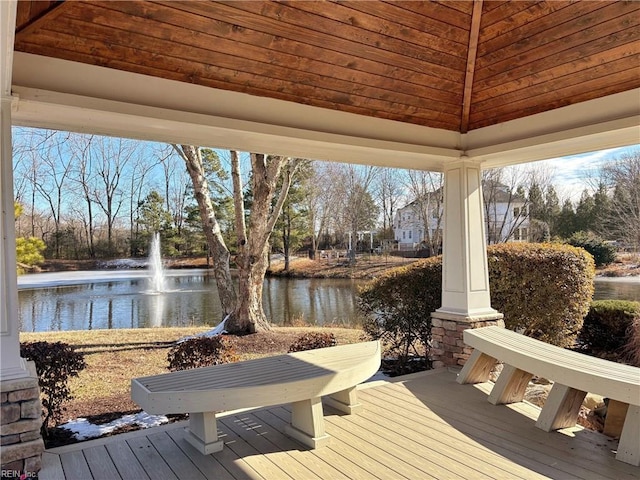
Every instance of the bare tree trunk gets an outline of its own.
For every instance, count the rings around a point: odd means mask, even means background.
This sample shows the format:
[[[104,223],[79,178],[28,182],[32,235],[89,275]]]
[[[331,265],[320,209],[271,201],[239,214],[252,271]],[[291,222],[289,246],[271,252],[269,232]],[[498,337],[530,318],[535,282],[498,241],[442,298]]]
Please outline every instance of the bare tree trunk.
[[[183,145],[179,146],[173,145],[174,149],[184,160],[193,184],[195,197],[198,204],[204,230],[208,245],[212,255],[213,268],[218,292],[223,311],[223,318],[235,311],[237,299],[229,267],[230,255],[223,238],[221,230],[214,211],[204,170],[200,149],[194,146]]]
[[[231,151],[232,174],[238,251],[236,262],[238,269],[238,300],[236,308],[225,325],[227,332],[238,334],[269,330],[271,328],[264,312],[262,304],[263,283],[268,264],[269,239],[288,193],[295,168],[295,164],[285,157],[274,157],[251,153],[253,200],[248,228],[245,221],[244,199],[239,160],[237,152]],[[277,182],[282,169],[287,163],[290,168],[286,169],[276,205],[272,208],[273,200],[276,194]]]

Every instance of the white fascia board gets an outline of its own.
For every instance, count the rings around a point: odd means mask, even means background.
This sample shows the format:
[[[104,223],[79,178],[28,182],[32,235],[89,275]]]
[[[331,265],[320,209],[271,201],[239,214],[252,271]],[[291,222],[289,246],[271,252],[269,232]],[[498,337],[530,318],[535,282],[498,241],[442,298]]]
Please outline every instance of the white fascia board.
[[[51,128],[157,141],[173,142],[328,160],[430,170],[442,170],[442,163],[459,157],[459,133],[359,115],[240,93],[220,90],[100,67],[16,52],[14,60],[13,93],[19,99],[13,115],[14,124],[44,128]]]
[[[492,168],[607,149],[632,145],[640,143],[640,88],[620,93],[557,109],[501,124],[474,130],[465,135],[463,139],[467,155],[482,162],[483,168]]]

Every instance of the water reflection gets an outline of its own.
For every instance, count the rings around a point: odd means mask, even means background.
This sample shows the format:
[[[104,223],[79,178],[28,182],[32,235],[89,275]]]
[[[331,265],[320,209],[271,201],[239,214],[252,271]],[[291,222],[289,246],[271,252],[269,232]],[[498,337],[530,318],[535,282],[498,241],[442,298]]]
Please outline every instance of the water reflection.
[[[206,270],[183,271],[170,271],[166,279],[167,292],[160,294],[149,294],[145,272],[125,272],[117,279],[110,278],[115,272],[95,272],[93,281],[76,285],[54,286],[50,282],[46,288],[19,289],[19,324],[22,331],[45,331],[176,326],[214,326],[223,318],[214,279]],[[337,324],[350,325],[361,323],[356,308],[356,287],[360,282],[347,279],[307,279],[267,278],[264,285],[263,300],[266,315],[276,325],[308,324],[315,325]],[[640,281],[632,282],[597,280],[595,299],[616,298],[640,301]],[[29,286],[36,285],[29,279],[21,279]]]
[[[155,327],[168,326],[214,326],[222,319],[222,312],[213,277],[205,270],[174,272],[166,279],[166,292],[161,294],[149,294],[145,277],[123,280],[97,281],[80,285],[54,286],[19,290],[19,322],[21,331],[44,331]],[[356,282],[352,280],[334,279],[288,279],[270,278],[265,280],[263,300],[266,315],[276,325],[287,325],[303,323],[316,325],[331,324],[352,325],[360,322],[356,309]]]

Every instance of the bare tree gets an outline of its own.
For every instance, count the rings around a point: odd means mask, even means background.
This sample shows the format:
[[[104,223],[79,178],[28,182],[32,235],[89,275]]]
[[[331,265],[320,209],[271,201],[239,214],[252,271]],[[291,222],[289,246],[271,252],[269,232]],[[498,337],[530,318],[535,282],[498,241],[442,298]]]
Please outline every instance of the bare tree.
[[[336,203],[335,194],[335,190],[332,186],[334,180],[331,174],[331,164],[320,162],[314,162],[312,168],[312,173],[304,179],[306,193],[306,206],[309,216],[309,222],[312,234],[312,244],[313,258],[316,258],[317,251],[319,244],[321,235],[326,231],[333,215]]]
[[[200,147],[183,145],[173,147],[186,163],[193,185],[209,247],[212,251],[214,272],[221,302],[226,319],[225,328],[229,333],[241,334],[271,329],[262,306],[262,288],[268,263],[268,250],[270,237],[285,200],[297,165],[297,161],[284,157],[250,153],[252,173],[250,187],[252,198],[251,208],[248,217],[245,205],[245,194],[238,152],[231,151],[231,166],[237,243],[238,291],[236,295],[229,268],[230,254],[223,238],[212,203]],[[282,174],[281,188],[277,190],[278,180]]]
[[[95,246],[95,221],[93,209],[94,205],[94,196],[92,164],[93,160],[92,149],[91,149],[94,137],[93,135],[84,135],[72,134],[70,138],[70,149],[74,158],[75,170],[74,180],[79,184],[82,192],[82,199],[86,206],[86,211],[82,214],[80,209],[75,208],[76,213],[83,219],[83,223],[87,244],[87,249],[90,257],[94,259],[96,255]]]
[[[603,184],[608,186],[612,194],[609,218],[606,224],[621,240],[638,250],[640,246],[640,149],[622,155],[615,161],[611,161],[603,166],[602,173]]]
[[[250,333],[270,329],[262,304],[262,293],[264,278],[268,264],[268,256],[269,240],[281,211],[298,164],[297,160],[286,157],[251,153],[250,157],[252,170],[251,181],[252,202],[247,226],[244,193],[238,153],[232,150],[231,157],[236,230],[238,241],[238,254],[236,258],[238,269],[238,300],[235,310],[225,325],[226,330],[233,333]],[[277,190],[278,180],[282,174],[281,189]]]
[[[100,140],[97,142],[98,154],[95,164],[96,185],[97,185],[93,193],[93,200],[103,212],[106,218],[107,228],[107,247],[110,254],[114,252],[113,232],[116,219],[125,201],[121,185],[127,166],[135,155],[139,154],[139,142],[123,139],[114,139],[103,137],[95,137]]]
[[[393,238],[392,228],[396,211],[403,195],[402,181],[401,177],[402,171],[398,169],[388,168],[382,168],[378,176],[377,187],[378,197],[381,205],[383,225],[383,236],[391,231],[391,238]]]
[[[529,199],[525,194],[535,177],[534,171],[516,166],[511,167],[491,169],[482,171],[482,183],[487,234],[487,239],[489,244],[505,242],[515,237],[518,230],[523,226],[528,224],[528,215]]]
[[[377,215],[377,207],[373,202],[371,189],[377,176],[380,171],[380,167],[343,164],[341,168],[341,174],[335,181],[336,187],[340,189],[340,195],[342,210],[342,216],[346,224],[351,241],[350,249],[348,254],[350,263],[356,263],[356,247],[358,236],[358,231],[373,228]]]
[[[422,226],[422,241],[432,254],[437,254],[441,248],[442,240],[444,189],[444,178],[441,173],[425,171],[411,170],[408,173],[407,188],[414,200],[414,208],[419,221]]]
[[[211,195],[204,167],[201,149],[195,146],[183,145],[172,145],[177,154],[184,160],[193,185],[195,198],[198,205],[204,231],[212,256],[213,270],[224,318],[235,312],[237,299],[229,266],[230,258],[230,253],[225,243],[215,212],[211,199]]]
[[[72,171],[72,162],[71,155],[64,151],[63,145],[68,139],[68,133],[66,138],[51,137],[52,142],[48,142],[39,149],[40,160],[44,169],[42,177],[42,181],[34,183],[37,191],[49,206],[54,225],[54,254],[58,259],[60,256],[60,243],[62,214],[64,197],[67,193],[65,189],[66,183],[70,176]]]

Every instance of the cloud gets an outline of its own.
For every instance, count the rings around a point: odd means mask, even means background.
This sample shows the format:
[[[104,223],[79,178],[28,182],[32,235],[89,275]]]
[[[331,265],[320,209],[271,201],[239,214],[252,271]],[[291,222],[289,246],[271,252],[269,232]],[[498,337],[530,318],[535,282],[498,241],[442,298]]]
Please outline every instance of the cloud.
[[[620,158],[621,155],[639,149],[640,145],[635,146],[610,149],[570,156],[551,159],[537,163],[552,170],[553,172],[554,186],[558,192],[560,198],[568,198],[574,202],[578,201],[583,191],[586,189],[590,191],[596,186],[600,168],[605,164]]]

